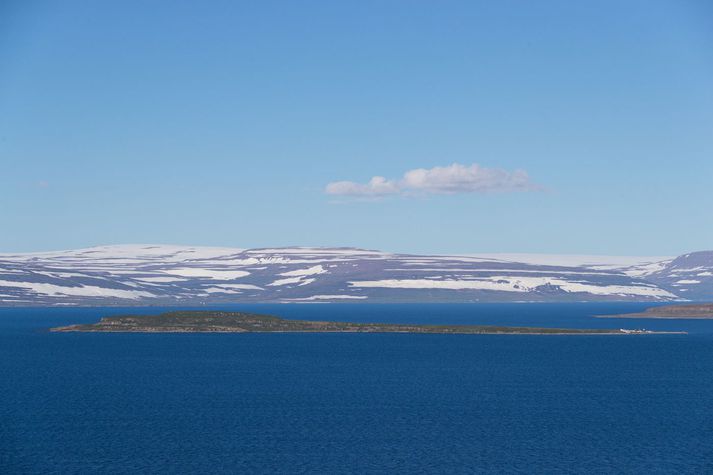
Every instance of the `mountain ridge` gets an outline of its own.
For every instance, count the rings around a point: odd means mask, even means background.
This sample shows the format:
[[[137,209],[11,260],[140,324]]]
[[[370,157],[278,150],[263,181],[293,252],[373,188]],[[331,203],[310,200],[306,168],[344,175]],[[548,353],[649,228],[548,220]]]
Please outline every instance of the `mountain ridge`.
[[[249,249],[238,248],[142,244],[101,246],[72,250],[31,253],[0,253],[0,306],[57,305],[193,305],[244,302],[473,302],[629,300],[650,301],[704,300],[713,298],[713,251],[700,251],[673,257],[511,254],[428,255],[389,252],[348,247],[273,247]]]

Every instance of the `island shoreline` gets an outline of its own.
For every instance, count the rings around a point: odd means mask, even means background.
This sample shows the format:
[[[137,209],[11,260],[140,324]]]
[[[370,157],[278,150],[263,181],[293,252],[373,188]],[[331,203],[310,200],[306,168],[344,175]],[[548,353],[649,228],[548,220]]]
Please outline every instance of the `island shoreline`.
[[[375,323],[363,323],[328,321],[291,320],[268,315],[238,312],[210,311],[178,311],[154,315],[132,315],[105,317],[95,324],[81,324],[50,328],[50,332],[62,333],[69,332],[100,333],[252,333],[301,333],[305,334],[328,333],[371,333],[468,335],[638,335],[663,334],[685,334],[686,332],[667,331],[663,332],[631,329],[580,329],[537,327],[514,327],[491,325],[434,325]]]
[[[628,313],[623,314],[595,315],[596,318],[615,318],[638,319],[659,319],[682,320],[709,320],[713,319],[713,304],[707,303],[697,304],[665,305],[663,306],[650,307],[642,312]]]

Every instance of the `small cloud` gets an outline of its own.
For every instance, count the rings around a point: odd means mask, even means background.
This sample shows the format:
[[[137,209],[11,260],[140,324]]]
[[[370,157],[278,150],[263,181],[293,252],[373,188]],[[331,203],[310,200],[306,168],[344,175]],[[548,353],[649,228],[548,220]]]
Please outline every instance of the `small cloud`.
[[[355,196],[381,196],[399,193],[400,190],[397,184],[380,176],[375,176],[366,184],[361,184],[349,181],[341,181],[329,183],[325,188],[325,192],[332,195]]]
[[[325,189],[326,194],[335,195],[370,197],[377,197],[396,194],[408,195],[417,194],[445,194],[468,193],[542,191],[542,187],[532,182],[526,171],[522,170],[509,171],[497,168],[487,168],[474,164],[468,166],[455,163],[449,166],[426,169],[421,168],[407,171],[400,180],[389,180],[380,176],[374,176],[366,185],[349,181],[330,182]]]
[[[38,188],[45,188],[49,187],[49,183],[48,182],[44,180],[41,180],[37,182],[36,185]]]

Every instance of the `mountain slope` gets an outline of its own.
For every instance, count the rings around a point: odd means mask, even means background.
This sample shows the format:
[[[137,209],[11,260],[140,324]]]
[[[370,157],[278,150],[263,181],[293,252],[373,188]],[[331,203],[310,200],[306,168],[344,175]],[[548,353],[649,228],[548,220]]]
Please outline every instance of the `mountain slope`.
[[[398,254],[351,248],[308,248],[244,249],[178,246],[128,245],[31,254],[0,254],[0,305],[61,305],[192,304],[238,302],[384,301],[443,301],[447,302],[496,301],[646,300],[663,301],[694,297],[698,299],[713,298],[712,279],[705,273],[713,271],[713,253],[694,253],[674,259],[577,256],[501,255],[433,256]]]
[[[646,275],[646,279],[665,289],[686,299],[695,300],[713,300],[713,251],[701,251],[683,255],[663,263],[660,269],[654,270]]]

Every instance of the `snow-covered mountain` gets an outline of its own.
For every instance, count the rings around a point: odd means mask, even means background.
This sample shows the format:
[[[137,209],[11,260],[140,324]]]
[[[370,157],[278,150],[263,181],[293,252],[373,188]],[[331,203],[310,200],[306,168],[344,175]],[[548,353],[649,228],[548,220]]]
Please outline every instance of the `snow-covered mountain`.
[[[663,288],[667,289],[683,298],[691,300],[713,300],[713,251],[703,251],[686,254],[665,262],[659,269],[652,269],[645,277]]]
[[[698,252],[675,258],[655,257],[648,258],[514,254],[496,254],[445,256],[398,254],[351,248],[304,248],[246,249],[153,245],[122,245],[56,252],[22,254],[0,254],[0,305],[60,305],[193,304],[239,302],[301,302],[334,301],[401,302],[445,301],[460,302],[482,301],[667,300],[693,299],[698,300],[713,299],[713,252]]]

